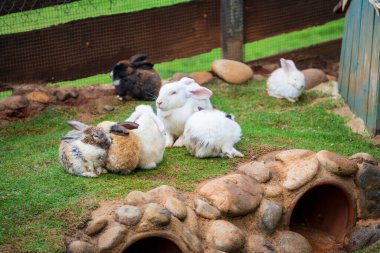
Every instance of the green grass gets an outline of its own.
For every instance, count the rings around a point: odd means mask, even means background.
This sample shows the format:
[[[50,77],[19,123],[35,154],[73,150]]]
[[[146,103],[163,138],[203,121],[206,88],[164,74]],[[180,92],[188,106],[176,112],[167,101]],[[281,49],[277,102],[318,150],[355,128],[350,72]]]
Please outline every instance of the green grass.
[[[156,7],[161,7],[189,1],[191,0],[146,0],[142,1],[130,0],[114,0],[110,1],[102,0],[81,0],[76,2],[49,7],[28,11],[14,13],[2,16],[0,16],[0,35],[10,34],[40,29],[77,20],[100,16],[124,13],[133,12]]]
[[[291,51],[300,48],[328,41],[342,37],[344,26],[344,19],[334,20],[321,26],[313,27],[299,31],[280,35],[254,42],[248,43],[245,46],[245,61],[249,61],[283,52]],[[220,48],[217,48],[208,53],[198,55],[188,58],[177,59],[173,61],[156,64],[155,68],[159,73],[162,79],[166,79],[170,77],[176,72],[189,73],[200,71],[206,71],[210,70],[212,61],[220,58],[221,53]],[[108,84],[112,83],[108,74],[100,74],[93,76],[73,81],[60,82],[53,85],[68,86],[76,87],[97,84]]]
[[[27,122],[20,121],[0,125],[0,210],[0,250],[10,248],[12,252],[60,252],[64,244],[64,235],[72,235],[76,227],[83,227],[89,216],[89,212],[97,207],[98,201],[124,198],[132,190],[146,190],[162,184],[168,184],[187,191],[193,190],[200,181],[234,170],[237,164],[246,161],[251,154],[257,153],[266,148],[282,149],[301,148],[317,151],[324,149],[348,156],[358,152],[368,152],[380,160],[380,147],[353,133],[343,124],[345,120],[329,111],[341,105],[340,101],[327,99],[321,100],[323,94],[314,92],[305,94],[299,103],[292,103],[271,98],[266,95],[264,81],[253,81],[245,85],[224,86],[210,85],[209,88],[215,92],[212,101],[217,108],[234,114],[243,131],[243,137],[237,148],[247,155],[246,159],[196,159],[188,154],[185,148],[166,149],[163,163],[156,169],[149,171],[138,170],[127,176],[108,174],[95,179],[81,178],[66,174],[58,162],[58,152],[59,138],[71,129],[66,124],[67,120],[76,119],[76,111],[60,109],[48,110]],[[96,120],[124,120],[139,102],[129,102],[124,104],[119,104],[116,110]]]

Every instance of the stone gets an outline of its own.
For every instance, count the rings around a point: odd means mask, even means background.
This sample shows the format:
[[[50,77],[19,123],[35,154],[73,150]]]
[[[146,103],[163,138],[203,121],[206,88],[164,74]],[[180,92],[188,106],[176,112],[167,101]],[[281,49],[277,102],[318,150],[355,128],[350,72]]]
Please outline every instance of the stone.
[[[297,233],[290,231],[280,231],[277,236],[276,239],[277,244],[282,251],[280,252],[287,253],[313,253],[313,250],[308,240],[301,235]]]
[[[313,156],[300,160],[295,161],[294,163],[290,163],[287,167],[287,173],[285,181],[283,183],[283,187],[289,190],[294,190],[298,189],[304,185],[312,180],[316,175],[318,171],[318,165],[319,167],[318,159]]]
[[[377,166],[378,164],[377,160],[371,155],[367,153],[357,153],[353,155],[348,159],[355,161],[358,164],[362,164],[363,162],[372,164],[373,165]]]
[[[268,233],[272,233],[276,229],[277,225],[281,218],[282,214],[283,206],[273,201],[264,199],[261,203],[259,210],[259,225],[261,229]]]
[[[337,175],[344,176],[348,176],[353,174],[357,172],[358,168],[356,162],[351,160],[347,158],[331,152],[322,150],[324,151],[317,152],[317,158],[319,161],[322,167],[323,167],[329,171]]]
[[[86,234],[92,236],[90,235],[94,235],[100,232],[107,226],[108,222],[109,221],[105,218],[98,218],[98,219],[91,221],[86,228],[85,231]]]
[[[170,223],[171,219],[171,215],[169,211],[159,205],[154,203],[149,203],[151,204],[147,204],[144,213],[143,217],[144,223],[148,222],[153,225],[159,227],[164,226]]]
[[[212,80],[214,76],[213,77],[212,73],[206,71],[204,72],[192,72],[194,73],[190,74],[190,78],[192,78],[195,82],[199,84],[203,84],[207,83]]]
[[[283,191],[283,187],[282,187],[278,185],[266,185],[264,188],[264,194],[266,197],[270,197],[270,198],[274,197],[278,197],[278,196],[282,195]]]
[[[185,73],[176,73],[168,80],[171,82],[178,81],[182,79],[184,77],[186,77],[191,78],[189,74]]]
[[[229,216],[236,216],[245,215],[257,208],[261,201],[263,193],[263,187],[247,176],[239,174],[232,174],[234,175],[229,175],[216,179],[212,180],[204,185],[199,190],[199,194],[205,198],[210,203],[223,213]]]
[[[276,253],[278,252],[271,242],[263,236],[261,235],[251,235],[247,240],[247,245],[248,249],[247,252],[252,253]]]
[[[308,90],[313,88],[321,83],[328,81],[326,74],[321,70],[319,69],[312,68],[310,69],[302,70],[301,72],[304,74],[305,78],[305,90]]]
[[[193,233],[192,233],[190,229],[185,226],[181,226],[182,230],[181,232],[183,240],[192,251],[192,252],[197,253],[202,253],[203,251],[202,243],[201,242],[197,236]]]
[[[123,239],[125,235],[126,231],[126,227],[123,225],[117,224],[108,229],[102,234],[100,236],[98,240],[98,248],[99,252],[107,252],[111,249],[118,245]]]
[[[34,91],[27,94],[26,93],[26,98],[30,101],[37,102],[43,104],[48,104],[49,102],[49,96],[46,94],[42,92],[38,91]]]
[[[140,191],[131,191],[127,196],[124,201],[125,204],[130,205],[138,206],[139,205],[151,203],[153,202],[153,198],[148,194]]]
[[[86,242],[77,240],[72,242],[71,242],[69,246],[68,245],[67,253],[94,253],[95,251],[95,250],[94,246]]]
[[[306,158],[307,157],[315,154],[315,152],[309,150],[297,149],[293,149],[291,150],[287,150],[279,152],[275,157],[276,160],[281,161],[285,163],[298,159]]]
[[[235,253],[240,251],[243,247],[245,242],[245,238],[241,230],[237,227],[231,223],[223,220],[218,220],[212,222],[207,232],[206,239],[209,244],[214,248],[221,251],[228,253]]]
[[[105,111],[110,112],[114,110],[116,108],[114,106],[110,105],[104,105],[103,108]]]
[[[193,210],[189,207],[187,207],[187,216],[186,218],[183,222],[184,225],[189,228],[192,233],[197,234],[199,233],[199,226],[198,222],[199,218]]]
[[[336,82],[337,81],[337,77],[332,75],[328,75],[328,73],[326,76],[328,80],[328,81],[332,81]]]
[[[129,205],[125,205],[116,209],[115,214],[115,220],[120,223],[129,226],[133,226],[137,224],[141,220],[142,214],[142,213],[139,207]]]
[[[212,206],[206,202],[200,199],[196,199],[194,202],[195,208],[195,212],[200,216],[204,218],[209,219],[215,220],[220,218],[221,216],[221,215],[220,211],[216,208]]]
[[[181,201],[176,198],[172,197],[169,197],[166,201],[164,205],[166,209],[168,209],[172,214],[174,216],[181,220],[183,220],[186,218],[187,214],[187,208],[185,204]]]
[[[376,217],[380,216],[380,168],[371,164],[367,163],[363,163],[360,167],[358,172],[356,176],[356,183],[361,190],[360,206],[362,211],[365,216]]]
[[[268,167],[271,165],[264,162],[253,161],[253,162],[246,163],[240,166],[238,169],[240,171],[254,179],[258,182],[260,183],[264,183],[268,182],[271,178],[270,167]]]
[[[186,201],[185,200],[184,196],[180,193],[173,187],[166,185],[162,185],[149,191],[146,193],[149,195],[154,199],[159,200],[163,200],[169,197],[173,197],[178,199],[182,201]]]
[[[6,98],[3,102],[7,108],[14,110],[18,110],[27,107],[29,104],[29,102],[24,96],[18,95],[14,96],[10,96]]]
[[[205,253],[225,253],[225,252],[215,249],[208,249],[203,252]]]
[[[276,161],[276,155],[284,151],[282,150],[275,150],[277,151],[272,151],[261,156],[256,160],[262,162],[263,162],[267,163]]]
[[[213,72],[214,72],[221,78],[225,81],[229,83],[234,83],[238,84],[240,83],[244,83],[251,79],[253,76],[253,70],[247,65],[243,63],[237,61],[222,59],[217,60],[213,61],[212,66],[211,65]]]
[[[364,248],[370,246],[376,242],[380,239],[380,224],[378,223],[376,224],[372,224],[367,226],[363,226],[355,227],[350,233],[347,237],[347,241],[346,245],[349,249],[354,251],[363,249]]]
[[[54,94],[59,101],[64,101],[70,98],[75,98],[79,96],[79,92],[76,89],[72,88],[59,88],[55,90]]]

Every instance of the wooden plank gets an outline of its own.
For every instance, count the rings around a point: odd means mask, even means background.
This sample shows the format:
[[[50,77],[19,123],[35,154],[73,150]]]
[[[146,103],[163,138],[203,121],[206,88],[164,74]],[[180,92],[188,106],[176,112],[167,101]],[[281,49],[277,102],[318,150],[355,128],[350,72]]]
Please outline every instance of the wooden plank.
[[[343,98],[348,103],[349,83],[351,72],[352,52],[354,36],[355,32],[353,28],[354,27],[355,9],[354,10],[352,6],[348,10],[346,15],[344,35],[344,39],[346,42],[344,48],[341,49],[344,50],[344,59],[341,59],[341,64],[342,72],[339,78],[340,87],[341,87],[340,93]]]
[[[368,110],[367,123],[366,121],[367,128],[372,134],[376,134],[380,129],[380,121],[379,123],[380,115],[379,105],[380,93],[380,75],[379,77],[380,69],[380,21],[379,17],[375,14],[374,23],[373,46],[372,53],[370,75],[370,81],[368,101]]]
[[[373,32],[374,32],[373,28],[374,14],[372,5],[370,5],[368,1],[364,1],[362,9],[362,22],[361,22],[359,46],[358,61],[359,65],[358,74],[356,78],[355,93],[355,106],[353,110],[357,116],[359,116],[365,122],[367,121],[368,103],[368,94],[370,83],[370,79],[371,57],[372,52]]]
[[[243,9],[244,5],[243,0],[221,0],[221,40],[222,58],[243,62],[243,36],[244,32],[243,19]]]
[[[0,36],[0,82],[7,83],[40,82],[52,82],[66,80],[71,80],[109,71],[112,65],[121,59],[128,58],[132,55],[141,52],[147,53],[151,61],[158,63],[191,56],[207,52],[220,46],[220,0],[196,0],[176,5],[130,13],[99,17],[76,21],[40,30],[10,35]],[[244,41],[248,42],[265,38],[273,35],[296,30],[319,24],[342,17],[342,15],[335,15],[331,12],[337,0],[310,1],[298,0],[285,0],[279,5],[278,0],[268,0],[266,1],[246,1],[244,27]]]
[[[348,89],[347,84],[343,79],[349,74],[345,70],[345,65],[349,64],[350,62],[350,58],[348,54],[348,42],[350,35],[349,37],[349,33],[351,33],[351,29],[349,29],[349,25],[348,18],[345,19],[344,35],[342,39],[342,44],[340,56],[340,64],[339,69],[338,84],[339,92],[343,98],[344,99],[348,98],[347,97],[347,93]]]
[[[352,39],[353,41],[352,49],[351,54],[351,63],[349,83],[349,89],[347,101],[349,106],[352,111],[355,107],[356,97],[356,91],[358,71],[359,63],[358,59],[359,51],[359,44],[361,33],[360,29],[361,25],[361,13],[363,0],[352,0],[350,7],[350,10],[353,11],[351,18],[353,19],[353,27],[354,35]]]

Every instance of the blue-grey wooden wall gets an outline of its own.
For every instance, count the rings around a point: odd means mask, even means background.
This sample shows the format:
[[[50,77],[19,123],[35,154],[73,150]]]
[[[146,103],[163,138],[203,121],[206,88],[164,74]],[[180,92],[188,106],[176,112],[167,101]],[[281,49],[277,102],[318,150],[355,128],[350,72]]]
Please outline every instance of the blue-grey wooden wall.
[[[379,80],[380,76],[380,18],[376,15],[374,7],[370,4],[368,0],[352,0],[346,15],[346,21],[343,41],[341,53],[341,61],[339,81],[339,89],[340,93],[353,112],[365,122],[370,133],[375,134],[380,132],[380,110],[379,106],[380,92],[380,84]]]

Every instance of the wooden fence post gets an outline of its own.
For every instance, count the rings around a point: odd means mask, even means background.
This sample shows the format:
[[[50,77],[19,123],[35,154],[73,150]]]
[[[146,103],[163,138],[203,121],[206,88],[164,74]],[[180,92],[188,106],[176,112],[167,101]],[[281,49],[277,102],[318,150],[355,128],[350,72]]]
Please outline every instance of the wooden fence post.
[[[243,16],[244,0],[221,0],[221,34],[222,56],[223,59],[229,59],[243,62],[243,34],[244,30],[243,21]]]

